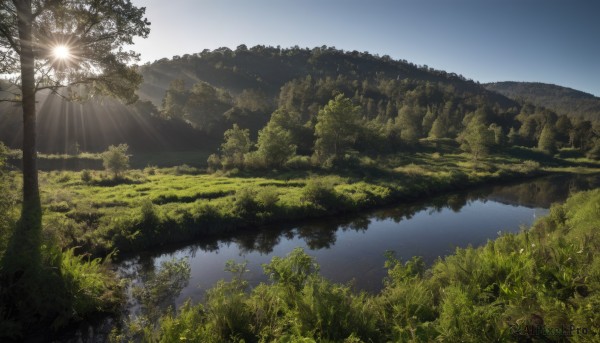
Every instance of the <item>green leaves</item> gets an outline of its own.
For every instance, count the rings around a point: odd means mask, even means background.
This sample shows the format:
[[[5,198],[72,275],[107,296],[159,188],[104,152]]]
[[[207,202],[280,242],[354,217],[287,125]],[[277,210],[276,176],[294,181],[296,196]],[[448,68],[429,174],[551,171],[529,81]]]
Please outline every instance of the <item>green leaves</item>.
[[[104,168],[109,172],[113,173],[115,179],[121,175],[121,174],[129,168],[129,155],[127,154],[129,147],[127,144],[121,144],[117,146],[110,145],[106,152],[102,153],[103,164]]]
[[[315,128],[315,134],[317,138],[315,145],[315,153],[319,160],[323,162],[330,158],[337,158],[344,155],[347,150],[351,148],[358,136],[360,128],[360,107],[353,105],[352,100],[343,96],[343,94],[338,94],[335,98],[328,103],[317,115],[317,122]]]

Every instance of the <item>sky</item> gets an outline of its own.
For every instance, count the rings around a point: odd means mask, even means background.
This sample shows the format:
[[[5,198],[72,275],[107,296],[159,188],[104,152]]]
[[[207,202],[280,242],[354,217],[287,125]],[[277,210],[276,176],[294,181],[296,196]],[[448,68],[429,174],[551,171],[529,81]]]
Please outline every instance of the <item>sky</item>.
[[[334,46],[339,49],[365,51],[460,74],[479,82],[512,81],[527,81],[557,84],[600,96],[600,0],[389,0],[179,0],[131,0],[135,5],[146,7],[146,15],[151,24],[151,32],[148,39],[135,39],[133,49],[141,54],[141,63],[223,47],[234,49],[241,44],[289,47],[297,45],[301,47]]]

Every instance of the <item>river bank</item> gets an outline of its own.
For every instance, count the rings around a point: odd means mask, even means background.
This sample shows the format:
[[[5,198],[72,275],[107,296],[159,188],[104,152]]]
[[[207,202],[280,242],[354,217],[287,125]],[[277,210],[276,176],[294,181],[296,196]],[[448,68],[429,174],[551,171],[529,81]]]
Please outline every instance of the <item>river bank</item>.
[[[413,257],[406,262],[389,256],[385,265],[387,272],[382,290],[374,294],[357,293],[350,285],[332,282],[321,274],[317,260],[299,248],[293,250],[284,258],[274,257],[262,267],[268,280],[250,288],[244,264],[229,263],[227,269],[233,273],[229,281],[221,281],[208,290],[202,304],[184,303],[176,313],[168,312],[141,331],[136,321],[129,324],[122,336],[138,335],[144,339],[168,341],[173,338],[211,342],[242,338],[246,341],[279,340],[316,342],[321,340],[355,342],[382,341],[431,341],[441,339],[451,341],[509,341],[538,340],[592,342],[598,334],[598,312],[593,310],[600,293],[600,276],[597,250],[600,245],[596,231],[600,218],[597,210],[600,194],[597,189],[572,195],[565,204],[552,206],[548,215],[538,219],[530,229],[517,233],[506,233],[478,248],[459,248],[427,269],[422,259]],[[155,275],[163,275],[159,269]]]

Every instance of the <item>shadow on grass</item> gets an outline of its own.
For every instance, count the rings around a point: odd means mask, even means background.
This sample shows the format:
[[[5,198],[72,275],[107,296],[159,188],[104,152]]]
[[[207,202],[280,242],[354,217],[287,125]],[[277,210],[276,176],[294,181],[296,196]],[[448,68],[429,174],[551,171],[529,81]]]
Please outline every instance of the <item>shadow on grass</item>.
[[[126,185],[141,184],[145,182],[142,180],[137,180],[125,177],[115,177],[113,178],[109,178],[95,179],[89,182],[89,184],[93,186],[110,187],[121,185]]]

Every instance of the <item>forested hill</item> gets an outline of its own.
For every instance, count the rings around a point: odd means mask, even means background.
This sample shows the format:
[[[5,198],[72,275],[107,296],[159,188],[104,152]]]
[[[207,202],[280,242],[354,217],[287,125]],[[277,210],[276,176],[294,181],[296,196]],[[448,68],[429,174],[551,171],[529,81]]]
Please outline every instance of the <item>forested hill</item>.
[[[44,152],[70,152],[75,146],[84,151],[101,151],[111,144],[128,143],[134,152],[142,150],[216,150],[223,140],[223,133],[237,124],[241,129],[249,129],[250,139],[255,140],[259,130],[265,127],[274,112],[279,113],[287,124],[283,129],[292,134],[298,154],[309,155],[314,151],[317,114],[330,100],[341,94],[355,106],[362,130],[353,138],[352,148],[365,153],[382,153],[412,146],[427,137],[459,139],[471,122],[494,132],[497,141],[536,147],[545,127],[556,131],[559,146],[584,147],[593,131],[591,123],[572,122],[544,108],[521,104],[460,75],[364,52],[340,50],[330,47],[307,49],[257,46],[250,48],[242,45],[233,50],[224,48],[160,60],[139,67],[145,80],[138,91],[141,101],[129,108],[114,101],[68,104],[58,97],[39,96],[39,151]],[[0,120],[0,140],[18,148],[20,140],[20,108],[3,104]]]
[[[528,102],[538,106],[542,106],[552,110],[559,114],[563,114],[571,116],[577,116],[585,119],[600,120],[600,98],[591,94],[569,88],[550,84],[531,82],[510,82],[500,82],[484,84],[486,89],[500,93],[512,99]]]
[[[463,91],[470,91],[477,95],[487,93],[484,89],[472,82],[468,82],[462,75],[432,69],[427,66],[418,66],[403,60],[394,60],[387,56],[372,55],[368,52],[346,51],[324,46],[311,49],[295,47],[286,49],[275,47],[256,46],[251,48],[241,45],[234,50],[227,48],[221,48],[214,50],[205,50],[197,54],[178,56],[169,59],[165,58],[146,65],[140,68],[145,80],[139,92],[142,97],[159,105],[170,82],[174,79],[182,79],[188,87],[199,81],[203,81],[215,87],[225,89],[234,94],[238,94],[247,89],[261,90],[271,97],[277,97],[282,87],[294,79],[303,79],[309,75],[315,80],[330,78],[336,79],[341,78],[352,80],[416,80],[437,83],[451,84]],[[493,101],[507,105],[511,105],[503,97],[487,94]]]

